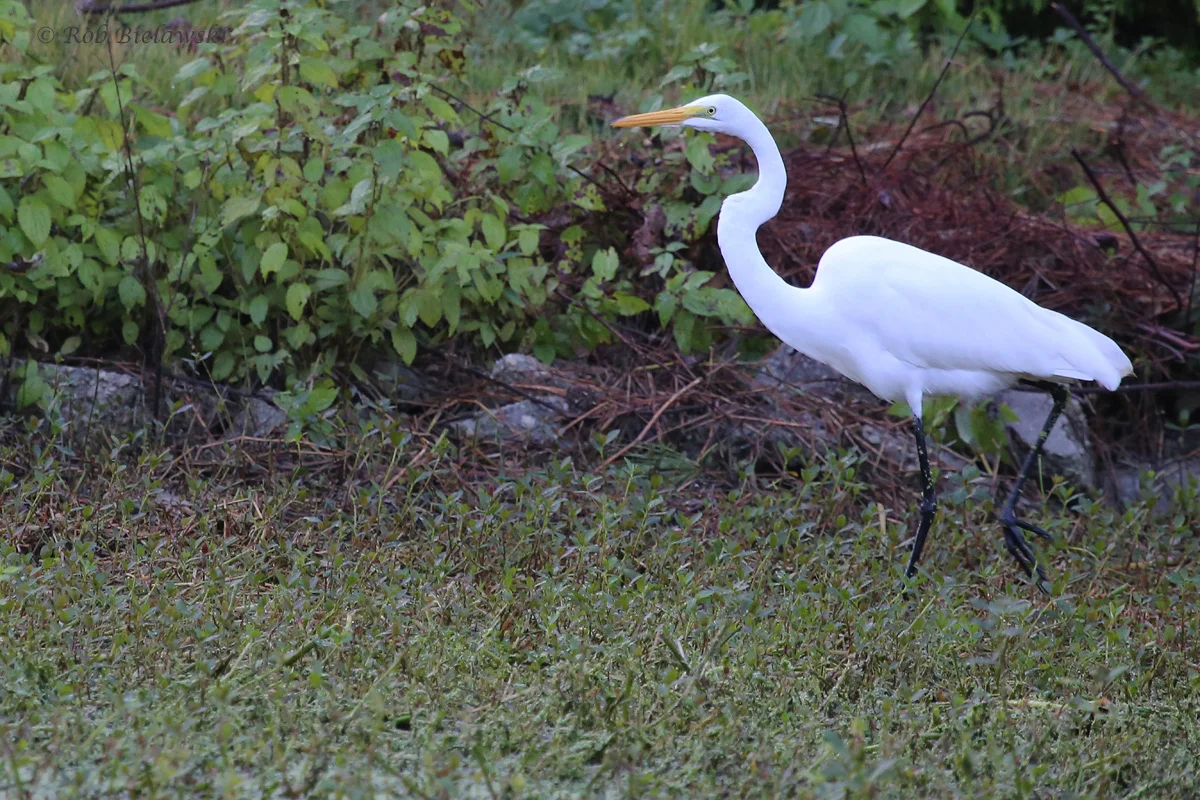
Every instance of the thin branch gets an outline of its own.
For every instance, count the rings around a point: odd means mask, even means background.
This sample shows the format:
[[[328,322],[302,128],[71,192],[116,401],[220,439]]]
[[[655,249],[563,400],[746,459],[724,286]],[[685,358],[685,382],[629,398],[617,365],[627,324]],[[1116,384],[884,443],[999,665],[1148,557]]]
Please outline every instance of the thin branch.
[[[158,419],[161,403],[163,362],[166,338],[166,321],[152,270],[144,221],[141,209],[140,183],[135,165],[129,129],[131,121],[127,120],[123,101],[120,94],[119,79],[116,69],[112,37],[107,40],[111,74],[123,133],[122,148],[126,157],[126,168],[134,201],[137,238],[141,248],[140,270],[135,265],[135,271],[141,274],[137,277],[147,296],[147,309],[153,328],[150,332],[150,345],[146,360],[154,359],[155,381],[152,397],[152,416]]]
[[[1130,238],[1132,245],[1146,261],[1154,278],[1164,287],[1169,290],[1178,307],[1183,309],[1184,303],[1182,297],[1177,289],[1164,276],[1156,260],[1146,251],[1126,217],[1111,199],[1096,175],[1076,149],[1072,148],[1070,152],[1074,158],[1083,170],[1096,191],[1098,197],[1114,214]]]
[[[963,30],[960,34],[950,55],[947,59],[932,88],[911,120],[906,130],[889,155],[882,168],[885,170],[903,146],[928,104],[930,103],[953,61],[982,4],[977,2]]]
[[[1189,381],[1185,380],[1168,381],[1127,384],[1122,385],[1113,391],[1117,393],[1129,393],[1192,390],[1200,389],[1200,380]],[[1087,394],[1108,393],[1108,390],[1101,386],[1092,386],[1075,386],[1070,390],[1074,393]]]
[[[448,355],[436,347],[426,346],[425,350],[438,356],[448,365],[459,369],[478,378],[500,386],[513,393],[535,404],[555,413],[560,413],[561,409],[532,394],[517,387],[508,382],[496,378],[470,365],[457,363]]]
[[[1063,6],[1056,2],[1051,2],[1050,7],[1072,27],[1085,45],[1123,88],[1132,96],[1146,104],[1148,108],[1153,110],[1154,106],[1145,96],[1140,88],[1128,81],[1107,57],[1083,26],[1073,14]]]
[[[430,87],[435,91],[458,104],[474,114],[482,120],[511,133],[517,133],[513,128],[500,122],[490,115],[477,109],[461,98],[435,84],[430,83]],[[615,180],[627,196],[633,197],[636,193],[624,183],[616,172],[601,162],[597,161],[597,166]],[[599,182],[572,164],[566,164],[567,168],[598,188],[603,188]]]
[[[85,2],[76,6],[77,13],[86,16],[102,15],[112,13],[117,14],[146,12],[160,10],[190,4],[197,0],[157,0],[157,2],[144,3],[121,6],[105,3]]]
[[[853,137],[848,117],[848,113],[844,93],[840,98],[817,96],[836,105],[839,111],[839,130],[844,129],[846,133],[851,152],[862,182],[864,186],[868,183],[864,168],[859,157]],[[830,140],[831,149],[837,137],[837,131]]]
[[[663,413],[681,397],[701,382],[705,376],[699,376],[676,392],[657,409],[640,433],[629,443],[604,461],[600,469],[606,468],[644,439],[647,434],[653,427]]]
[[[1193,240],[1191,271],[1191,278],[1187,302],[1187,307],[1184,319],[1184,326],[1190,325],[1192,321],[1193,304],[1196,294],[1198,256],[1200,256],[1200,221],[1196,222]]]

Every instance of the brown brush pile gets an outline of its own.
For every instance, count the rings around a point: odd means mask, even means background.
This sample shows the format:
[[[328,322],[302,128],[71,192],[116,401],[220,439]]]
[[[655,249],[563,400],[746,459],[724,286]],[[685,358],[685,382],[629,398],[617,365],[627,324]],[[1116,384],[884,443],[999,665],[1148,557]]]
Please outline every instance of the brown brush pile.
[[[1124,230],[1083,228],[1064,219],[1032,214],[992,187],[970,152],[962,152],[930,168],[933,153],[944,153],[951,143],[909,140],[914,156],[899,155],[885,173],[864,160],[862,178],[851,153],[796,150],[785,156],[791,180],[782,213],[765,227],[759,238],[767,260],[791,280],[806,286],[824,250],[839,239],[858,234],[879,235],[909,243],[971,266],[1015,288],[1042,305],[1095,323],[1134,353],[1157,361],[1191,351],[1200,345],[1184,333],[1163,328],[1159,318],[1179,309],[1178,298],[1186,296],[1194,276],[1196,251],[1193,231],[1145,230],[1135,235],[1144,253],[1137,250]]]

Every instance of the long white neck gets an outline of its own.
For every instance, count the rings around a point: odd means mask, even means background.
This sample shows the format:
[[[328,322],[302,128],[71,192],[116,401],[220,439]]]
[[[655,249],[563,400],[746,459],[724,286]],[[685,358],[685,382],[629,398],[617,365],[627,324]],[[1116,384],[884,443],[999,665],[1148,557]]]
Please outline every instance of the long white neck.
[[[808,291],[790,286],[766,263],[757,245],[756,230],[778,213],[784,198],[787,178],[782,157],[766,126],[756,116],[748,115],[746,128],[737,132],[752,149],[758,163],[759,178],[751,190],[728,197],[722,205],[717,228],[719,246],[731,276],[740,294],[765,326],[793,347],[812,354],[807,341],[795,341],[798,328],[805,328],[805,306],[812,304]]]

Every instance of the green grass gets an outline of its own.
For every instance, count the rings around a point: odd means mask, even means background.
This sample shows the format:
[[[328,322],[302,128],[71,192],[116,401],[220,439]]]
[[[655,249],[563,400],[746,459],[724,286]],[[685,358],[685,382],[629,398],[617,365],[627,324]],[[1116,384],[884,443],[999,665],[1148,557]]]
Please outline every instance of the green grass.
[[[1155,525],[1140,506],[1121,515],[1085,499],[1073,514],[1030,508],[1059,538],[1050,553],[1055,597],[1048,601],[1022,581],[1000,545],[984,477],[943,476],[944,506],[919,580],[907,596],[899,592],[911,506],[883,508],[855,458],[842,453],[793,477],[701,491],[705,475],[665,475],[632,464],[598,475],[588,462],[552,461],[536,472],[462,480],[443,451],[389,430],[349,441],[341,453],[288,450],[231,460],[210,449],[182,456],[124,445],[102,460],[79,463],[61,448],[13,437],[0,456],[6,465],[0,522],[9,533],[0,549],[0,789],[4,796],[311,796],[520,797],[574,796],[1057,797],[1185,797],[1194,792],[1200,687],[1196,501]]]

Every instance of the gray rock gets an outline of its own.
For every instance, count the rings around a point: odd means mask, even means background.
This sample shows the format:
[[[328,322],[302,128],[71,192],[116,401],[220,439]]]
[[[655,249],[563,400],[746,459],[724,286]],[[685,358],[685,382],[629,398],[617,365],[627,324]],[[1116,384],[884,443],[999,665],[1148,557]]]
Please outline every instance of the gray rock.
[[[509,385],[536,390],[536,386],[550,386],[566,389],[574,387],[580,377],[569,364],[565,366],[557,361],[555,367],[549,367],[534,357],[525,354],[513,353],[502,357],[495,362],[490,372],[492,379]]]
[[[1093,489],[1096,485],[1095,459],[1088,440],[1087,420],[1080,402],[1072,396],[1063,414],[1052,429],[1043,449],[1043,471],[1047,476],[1059,474],[1078,486]],[[1034,446],[1053,405],[1053,400],[1048,393],[1010,389],[997,394],[994,401],[1008,406],[1019,419],[1005,424],[1021,458]]]
[[[138,376],[112,370],[33,362],[47,388],[43,404],[64,423],[68,437],[78,441],[94,431],[121,435],[136,430],[152,419],[152,392]],[[216,388],[199,381],[163,381],[162,409],[171,436],[208,438],[215,432],[223,431],[228,435],[265,436],[282,428],[287,422],[286,414],[269,400],[255,397],[235,396],[224,402]],[[8,403],[15,404],[28,362],[13,359],[9,372]]]
[[[759,369],[752,381],[752,386],[761,389],[776,389],[787,393],[804,392],[833,398],[852,397],[867,399],[874,397],[866,388],[836,372],[833,368],[800,353],[787,345],[782,345],[759,363]]]
[[[1177,491],[1193,487],[1193,491],[1200,493],[1200,458],[1187,459],[1176,459],[1158,464],[1123,465],[1116,468],[1114,478],[1116,499],[1123,505],[1140,502],[1144,495],[1142,486],[1143,476],[1148,484],[1147,488],[1152,495],[1158,495],[1153,511],[1159,515],[1170,514],[1174,506]]]
[[[125,432],[140,426],[147,417],[148,394],[137,377],[124,373],[93,368],[34,362],[42,380],[48,387],[48,402],[65,424],[71,436],[86,436],[91,429]],[[14,360],[9,375],[10,402],[14,402],[23,380],[27,362]]]
[[[226,433],[227,437],[232,436],[264,437],[283,428],[287,422],[287,414],[271,401],[254,397],[238,400],[238,408]]]
[[[464,438],[516,441],[538,444],[556,443],[561,433],[558,423],[568,411],[567,401],[555,395],[539,398],[545,405],[528,400],[524,400],[479,413],[473,418],[452,423],[450,428]]]
[[[393,400],[410,403],[419,401],[426,392],[426,380],[422,375],[399,361],[383,361],[376,364],[373,369],[374,376],[382,389],[387,391]]]

